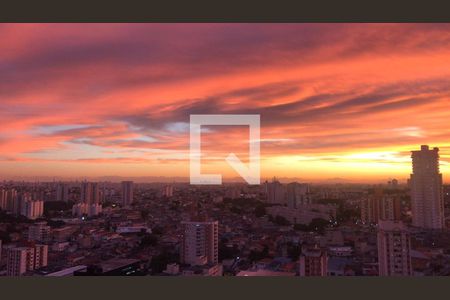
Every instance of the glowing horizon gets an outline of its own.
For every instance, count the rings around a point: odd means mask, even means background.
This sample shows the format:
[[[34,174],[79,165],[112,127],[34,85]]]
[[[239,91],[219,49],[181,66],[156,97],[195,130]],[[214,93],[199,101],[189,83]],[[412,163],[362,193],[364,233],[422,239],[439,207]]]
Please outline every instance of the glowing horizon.
[[[384,182],[390,178],[407,179],[411,171],[410,151],[419,149],[422,144],[440,148],[441,168],[445,181],[450,180],[450,90],[450,24],[0,24],[0,106],[3,125],[0,129],[0,177],[81,177],[116,176],[129,177],[150,176],[189,177],[189,142],[188,123],[190,114],[261,114],[261,177],[295,177],[313,181],[341,178],[357,182]],[[205,134],[204,170],[230,177],[238,176],[222,159],[232,150],[245,160],[247,131],[240,128],[211,128]]]

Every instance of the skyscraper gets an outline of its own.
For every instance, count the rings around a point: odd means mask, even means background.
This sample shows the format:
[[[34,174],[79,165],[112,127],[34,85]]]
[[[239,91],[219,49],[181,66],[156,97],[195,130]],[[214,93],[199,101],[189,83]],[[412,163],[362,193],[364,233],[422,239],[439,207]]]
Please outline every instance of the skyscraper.
[[[7,191],[3,189],[0,189],[0,209],[3,210],[7,210]]]
[[[14,213],[18,213],[19,212],[15,211],[18,206],[18,194],[16,190],[14,189],[9,189],[6,194],[6,210]]]
[[[396,221],[390,221],[380,220],[377,237],[379,274],[381,276],[411,276],[412,272],[410,252],[411,251],[410,242],[410,236],[406,228],[402,222]]]
[[[122,181],[122,204],[123,206],[127,206],[133,203],[133,181]]]
[[[293,208],[298,208],[302,205],[309,204],[311,204],[311,200],[310,196],[309,185],[307,184],[301,184],[296,182],[292,182],[292,183],[287,184],[287,203],[288,207]]]
[[[89,204],[98,204],[100,201],[100,195],[98,183],[88,182],[84,181],[81,185],[81,195],[80,193],[81,202]]]
[[[91,196],[92,200],[90,203],[91,204],[99,204],[100,202],[100,191],[99,184],[95,182],[90,184],[92,184],[92,192]]]
[[[182,223],[183,234],[182,238],[180,254],[181,263],[193,266],[199,266],[209,264],[218,264],[218,221],[187,221]]]
[[[56,201],[59,201],[68,202],[69,198],[69,191],[68,184],[66,183],[58,183],[56,191]]]
[[[440,229],[444,228],[443,182],[442,176],[439,172],[439,148],[429,149],[428,145],[422,145],[420,151],[412,151],[412,160],[413,174],[411,174],[411,193],[412,215],[412,222],[413,226],[429,229]]]
[[[267,203],[272,204],[286,204],[286,190],[284,185],[274,178],[271,182],[265,182],[265,191],[267,198]]]

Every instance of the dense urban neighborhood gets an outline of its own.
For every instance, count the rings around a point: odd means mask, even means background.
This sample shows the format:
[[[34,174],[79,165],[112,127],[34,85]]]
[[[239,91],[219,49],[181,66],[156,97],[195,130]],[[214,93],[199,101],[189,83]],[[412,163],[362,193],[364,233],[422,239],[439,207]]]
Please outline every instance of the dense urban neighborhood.
[[[242,183],[225,183],[219,186],[198,186],[180,182],[156,183],[69,181],[35,182],[2,181],[0,191],[0,274],[8,276],[79,276],[88,275],[149,276],[425,276],[450,275],[450,241],[449,226],[450,186],[442,185],[442,177],[439,173],[437,148],[431,149],[423,145],[420,151],[413,151],[413,173],[407,183],[391,178],[383,184],[356,184],[334,183],[330,184],[283,182],[274,178],[257,185],[249,185]]]

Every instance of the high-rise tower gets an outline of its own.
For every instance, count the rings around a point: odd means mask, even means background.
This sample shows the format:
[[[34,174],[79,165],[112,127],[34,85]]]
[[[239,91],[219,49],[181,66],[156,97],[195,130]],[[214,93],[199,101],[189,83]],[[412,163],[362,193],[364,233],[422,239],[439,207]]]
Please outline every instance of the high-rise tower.
[[[439,148],[429,149],[428,145],[422,145],[420,151],[412,151],[412,158],[413,174],[411,174],[411,193],[412,215],[412,222],[413,226],[429,229],[440,229],[444,228],[444,217],[443,184],[442,174],[439,173]]]
[[[133,181],[122,181],[122,204],[123,206],[127,206],[131,204],[133,201]]]
[[[186,222],[182,222],[183,233],[180,254],[181,262],[193,266],[199,266],[209,264],[218,264],[218,221],[188,221]]]
[[[377,239],[378,253],[379,275],[382,276],[412,276],[411,258],[410,253],[411,249],[410,244],[410,235],[402,222],[398,221],[390,221],[380,220],[379,225]]]

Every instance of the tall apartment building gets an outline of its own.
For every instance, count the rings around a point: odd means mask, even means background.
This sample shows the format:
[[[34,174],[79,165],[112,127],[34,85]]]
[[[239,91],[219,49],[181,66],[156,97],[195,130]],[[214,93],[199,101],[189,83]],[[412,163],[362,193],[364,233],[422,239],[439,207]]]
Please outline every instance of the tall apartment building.
[[[377,237],[379,274],[381,276],[408,276],[412,275],[411,258],[410,253],[411,249],[410,244],[410,235],[405,225],[399,221],[392,221],[380,220]]]
[[[20,214],[27,217],[28,218],[33,220],[42,217],[44,212],[44,201],[40,200],[35,200],[23,199],[20,203]]]
[[[300,276],[327,276],[328,264],[328,259],[326,251],[323,250],[316,246],[314,247],[302,249],[302,253],[300,256]]]
[[[99,187],[98,183],[90,182],[86,182],[86,181],[81,183],[81,189],[80,198],[82,203],[93,204],[101,203],[100,202],[100,194]]]
[[[265,182],[265,191],[267,199],[267,203],[272,204],[286,204],[286,189],[284,185],[274,178],[271,182]]]
[[[38,269],[42,267],[44,267],[48,265],[48,245],[38,244],[37,243],[34,247],[34,269]]]
[[[23,274],[28,270],[30,265],[29,260],[31,259],[29,255],[30,255],[29,251],[27,247],[17,247],[8,249],[7,250],[7,276],[19,276]],[[34,256],[33,259],[34,261]]]
[[[125,206],[129,206],[132,202],[133,204],[133,181],[122,181],[122,205]]]
[[[6,193],[6,208],[5,210],[18,214],[19,212],[17,211],[18,203],[18,194],[16,190],[14,189],[8,189]]]
[[[48,241],[50,237],[51,227],[47,225],[47,222],[38,222],[34,224],[29,226],[28,231],[28,240],[31,241],[44,242]]]
[[[412,151],[412,162],[413,172],[410,178],[411,194],[412,216],[412,222],[413,226],[429,229],[440,229],[444,228],[444,212],[443,189],[443,180],[442,175],[439,170],[439,148],[429,149],[428,145],[422,145],[420,151]]]
[[[36,219],[42,216],[44,211],[44,204],[42,200],[36,200],[36,197],[33,197],[33,194],[27,192],[19,194],[17,192],[15,189],[11,189],[7,190],[0,190],[0,209],[7,211],[17,215],[21,215],[25,216],[30,219]]]
[[[382,199],[380,207],[381,210],[380,217],[381,220],[385,220],[400,221],[401,219],[401,209],[402,211],[401,204],[401,199],[399,195],[385,195]]]
[[[7,251],[7,276],[21,276],[28,271],[32,271],[48,265],[48,246],[36,244],[31,246],[10,248]]]
[[[296,182],[292,182],[292,183],[287,184],[286,188],[287,198],[287,203],[288,207],[293,208],[298,208],[302,205],[311,204],[311,200],[309,186],[308,184],[301,184]]]
[[[361,219],[364,224],[377,224],[381,220],[401,220],[401,198],[397,195],[384,195],[382,188],[376,188],[373,195],[369,195],[361,201]]]
[[[66,183],[58,183],[56,190],[56,201],[60,201],[67,202],[69,201],[69,185]]]
[[[199,266],[209,264],[218,264],[218,221],[184,221],[182,225],[183,234],[181,243],[180,258],[182,264],[188,264],[192,266]]]
[[[6,211],[7,209],[7,191],[4,189],[0,189],[0,209]]]
[[[85,216],[91,217],[96,216],[102,213],[103,209],[102,204],[96,203],[91,204],[85,203],[77,203],[72,206],[72,215],[74,216],[81,217],[87,215]]]
[[[173,186],[171,185],[165,185],[162,189],[162,196],[165,197],[172,197],[173,195]]]

